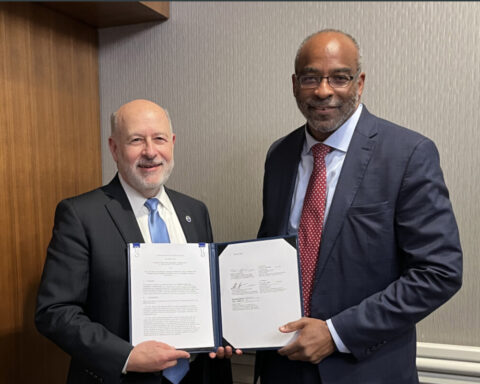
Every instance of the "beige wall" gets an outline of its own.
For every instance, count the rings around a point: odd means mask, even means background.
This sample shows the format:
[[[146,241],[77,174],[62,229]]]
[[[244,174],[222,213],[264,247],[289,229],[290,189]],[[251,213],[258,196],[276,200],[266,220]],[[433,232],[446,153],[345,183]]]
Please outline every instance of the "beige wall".
[[[342,29],[356,36],[363,50],[366,87],[363,100],[371,112],[430,136],[437,144],[460,228],[465,257],[464,288],[454,299],[420,324],[419,341],[480,346],[480,305],[479,260],[477,256],[480,208],[475,199],[478,195],[480,159],[477,148],[480,141],[478,107],[480,103],[480,5],[473,3],[421,2],[291,2],[172,2],[171,19],[163,24],[148,24],[100,30],[100,87],[104,183],[116,172],[107,148],[109,114],[125,101],[141,97],[155,100],[170,111],[177,137],[175,170],[168,185],[205,201],[210,209],[217,242],[255,237],[261,217],[261,189],[265,154],[272,141],[304,123],[292,97],[291,76],[296,49],[305,36],[319,29],[330,27]]]

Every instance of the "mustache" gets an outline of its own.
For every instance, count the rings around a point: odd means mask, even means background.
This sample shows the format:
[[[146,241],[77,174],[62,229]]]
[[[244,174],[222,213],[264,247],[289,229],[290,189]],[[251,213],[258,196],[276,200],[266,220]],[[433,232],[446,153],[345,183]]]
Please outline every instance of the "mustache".
[[[154,161],[142,160],[137,163],[137,166],[142,167],[150,167],[159,166],[164,164],[164,161]]]
[[[318,108],[335,108],[340,107],[338,106],[340,105],[329,102],[324,102],[312,100],[308,100],[306,104],[311,107]]]

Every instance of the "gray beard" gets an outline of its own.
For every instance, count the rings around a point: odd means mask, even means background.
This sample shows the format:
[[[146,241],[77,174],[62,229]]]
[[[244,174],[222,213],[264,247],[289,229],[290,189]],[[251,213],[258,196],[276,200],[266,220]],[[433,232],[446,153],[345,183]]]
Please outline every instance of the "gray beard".
[[[332,125],[328,126],[325,126],[325,122],[321,121],[317,121],[308,117],[303,111],[307,110],[306,103],[301,103],[297,101],[297,105],[300,110],[304,116],[307,120],[309,129],[314,132],[317,132],[322,135],[329,134],[333,133],[335,131],[351,117],[357,108],[360,99],[356,89],[355,90],[355,96],[351,98],[346,104],[347,108],[337,120],[332,122]]]
[[[173,170],[174,166],[174,159],[172,158],[170,162],[165,166],[162,177],[158,182],[154,183],[148,183],[141,177],[137,174],[129,167],[126,170],[127,175],[130,185],[136,190],[143,195],[152,197],[157,194],[161,187],[163,185],[167,182]],[[128,179],[124,177],[124,179]]]

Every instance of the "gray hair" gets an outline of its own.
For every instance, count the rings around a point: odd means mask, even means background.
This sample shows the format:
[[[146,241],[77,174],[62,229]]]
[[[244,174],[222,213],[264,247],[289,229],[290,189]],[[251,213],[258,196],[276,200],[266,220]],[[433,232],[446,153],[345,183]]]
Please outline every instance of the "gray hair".
[[[114,135],[117,129],[118,123],[117,119],[118,121],[117,111],[116,111],[112,113],[110,117],[111,133],[112,137]]]
[[[303,40],[298,49],[295,58],[294,65],[295,69],[295,73],[297,73],[298,64],[300,56],[301,51],[305,44],[313,37],[322,33],[326,33],[330,32],[342,34],[352,41],[356,48],[358,53],[357,58],[357,72],[360,73],[361,71],[361,58],[360,47],[358,43],[355,38],[351,35],[343,31],[335,29],[328,28],[316,32],[308,36]]]

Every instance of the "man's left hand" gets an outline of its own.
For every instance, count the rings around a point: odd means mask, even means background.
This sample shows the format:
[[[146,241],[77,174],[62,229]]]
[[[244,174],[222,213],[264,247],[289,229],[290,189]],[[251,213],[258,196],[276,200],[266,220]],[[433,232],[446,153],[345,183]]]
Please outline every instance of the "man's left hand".
[[[228,346],[226,347],[219,347],[216,352],[210,352],[209,355],[210,358],[217,358],[221,359],[225,358],[229,359],[233,356],[233,351],[232,347]],[[236,355],[242,355],[243,352],[239,349],[236,349],[235,352]]]
[[[335,351],[335,345],[327,325],[325,321],[312,318],[303,317],[299,320],[287,324],[279,328],[280,332],[287,333],[298,331],[298,335],[295,340],[278,351],[279,354],[287,357],[291,360],[300,360],[317,364]]]

